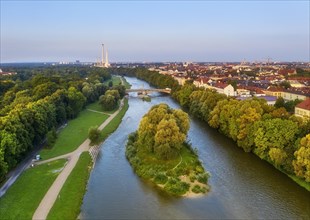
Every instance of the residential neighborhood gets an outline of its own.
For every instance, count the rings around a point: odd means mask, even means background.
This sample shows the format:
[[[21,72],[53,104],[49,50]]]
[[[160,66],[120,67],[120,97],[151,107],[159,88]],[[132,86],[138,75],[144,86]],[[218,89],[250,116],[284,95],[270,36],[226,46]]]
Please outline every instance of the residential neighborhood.
[[[162,74],[171,75],[180,85],[184,85],[186,81],[192,81],[195,86],[208,89],[212,89],[222,94],[233,97],[240,100],[250,99],[254,97],[258,97],[266,100],[269,105],[274,105],[279,97],[283,98],[286,102],[298,100],[299,104],[296,106],[295,115],[301,117],[309,117],[310,107],[308,100],[310,96],[310,63],[280,63],[260,62],[249,63],[245,62],[237,63],[194,63],[186,62],[184,63],[170,63],[153,65],[149,65],[149,70],[157,71]]]

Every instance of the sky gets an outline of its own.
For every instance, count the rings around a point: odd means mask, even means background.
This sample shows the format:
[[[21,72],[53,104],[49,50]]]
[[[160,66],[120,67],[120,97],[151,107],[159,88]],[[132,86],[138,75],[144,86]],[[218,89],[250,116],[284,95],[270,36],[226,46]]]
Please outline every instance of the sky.
[[[108,1],[16,1],[0,0],[0,63],[15,62],[66,62],[78,60],[82,62],[94,62],[101,57],[101,43],[107,48],[110,62],[171,62],[175,61],[214,62],[265,61],[269,58],[273,61],[310,61],[310,1],[287,1],[253,1],[249,0],[235,1]]]

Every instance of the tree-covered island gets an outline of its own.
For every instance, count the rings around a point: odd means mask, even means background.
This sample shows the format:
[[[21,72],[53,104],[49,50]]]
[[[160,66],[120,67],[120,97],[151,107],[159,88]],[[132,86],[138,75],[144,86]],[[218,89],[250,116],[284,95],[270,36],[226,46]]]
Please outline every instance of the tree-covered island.
[[[126,150],[126,156],[134,170],[139,176],[150,181],[168,193],[173,195],[184,196],[205,193],[210,190],[207,184],[209,175],[204,169],[199,160],[197,154],[186,141],[186,138],[190,125],[188,114],[178,109],[171,109],[167,104],[160,104],[152,107],[147,114],[146,113],[140,122],[138,130],[134,133],[129,135]]]

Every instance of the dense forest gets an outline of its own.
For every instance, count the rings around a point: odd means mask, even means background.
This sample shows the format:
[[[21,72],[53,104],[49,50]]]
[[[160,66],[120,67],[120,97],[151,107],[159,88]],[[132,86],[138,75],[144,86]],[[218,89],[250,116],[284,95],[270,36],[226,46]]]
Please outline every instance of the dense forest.
[[[51,66],[47,67],[11,67],[4,70],[9,71],[17,72],[17,75],[5,76],[0,76],[0,182],[5,179],[5,175],[21,161],[29,151],[31,151],[34,147],[42,144],[50,132],[54,133],[59,126],[78,116],[79,112],[88,104],[98,100],[100,96],[106,92],[108,88],[103,82],[111,78],[111,74],[105,69],[101,68],[78,66]],[[119,85],[112,89],[119,89],[122,94],[125,90]]]
[[[232,139],[246,152],[252,152],[262,159],[267,161],[280,170],[290,175],[299,177],[301,181],[310,182],[310,121],[306,121],[291,114],[283,107],[268,106],[265,100],[256,98],[249,100],[241,101],[219,94],[214,91],[206,89],[198,88],[189,81],[183,86],[179,86],[177,82],[171,77],[141,68],[126,70],[121,68],[119,74],[128,74],[128,76],[135,76],[150,83],[152,85],[160,88],[164,88],[168,87],[172,89],[172,97],[178,101],[182,107],[188,111],[193,115]]]

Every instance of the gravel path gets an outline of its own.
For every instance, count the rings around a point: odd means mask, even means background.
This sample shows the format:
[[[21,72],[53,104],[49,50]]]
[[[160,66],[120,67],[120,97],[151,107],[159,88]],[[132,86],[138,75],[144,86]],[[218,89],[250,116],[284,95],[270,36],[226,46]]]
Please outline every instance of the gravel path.
[[[74,151],[70,153],[36,163],[36,164],[40,164],[63,158],[68,158],[68,162],[65,167],[56,179],[45,195],[35,212],[32,218],[33,219],[37,220],[38,219],[46,219],[49,212],[56,200],[60,191],[62,188],[66,180],[75,166],[78,160],[81,153],[85,151],[88,151],[90,147],[89,145],[91,140],[87,139]],[[123,101],[122,99],[119,109],[117,111],[110,115],[108,119],[106,120],[99,126],[99,130],[101,130],[107,126],[110,121],[117,115],[123,106],[124,99]]]

